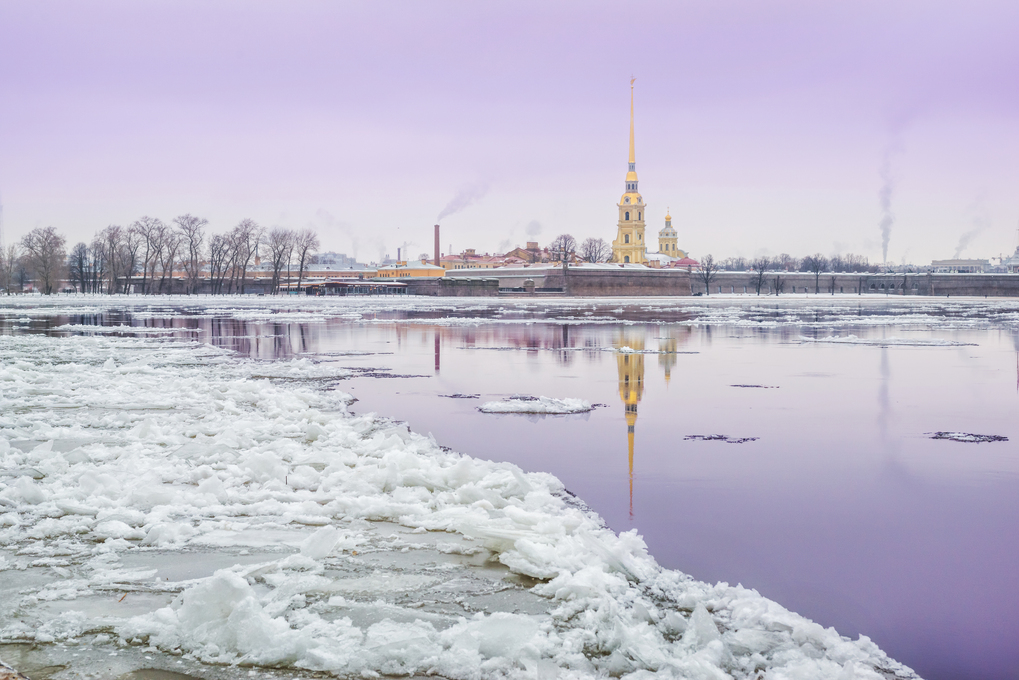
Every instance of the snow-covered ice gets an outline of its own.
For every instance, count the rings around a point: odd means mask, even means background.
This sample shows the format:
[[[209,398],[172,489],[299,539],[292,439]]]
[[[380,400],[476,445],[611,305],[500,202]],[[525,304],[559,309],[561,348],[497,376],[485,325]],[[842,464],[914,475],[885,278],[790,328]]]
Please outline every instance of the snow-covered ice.
[[[636,532],[615,533],[550,475],[458,455],[392,421],[347,412],[347,397],[322,379],[340,374],[336,367],[299,360],[268,367],[195,342],[91,334],[66,337],[0,336],[0,605],[0,642],[71,643],[162,652],[214,663],[317,670],[345,676],[436,674],[450,678],[652,678],[915,678],[865,637],[851,641],[741,586],[703,583],[657,564]]]
[[[479,411],[486,413],[556,414],[566,414],[583,413],[591,411],[593,407],[590,402],[577,398],[554,398],[543,396],[537,397],[511,397],[504,400],[487,402],[478,407]]]

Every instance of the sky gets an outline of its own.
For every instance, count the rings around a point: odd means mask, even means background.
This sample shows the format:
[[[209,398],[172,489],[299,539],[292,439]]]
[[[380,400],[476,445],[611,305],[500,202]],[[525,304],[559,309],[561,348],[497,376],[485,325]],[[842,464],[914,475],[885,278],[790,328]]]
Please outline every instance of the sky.
[[[35,227],[55,226],[74,244],[110,224],[126,225],[147,214],[168,221],[184,212],[206,217],[214,231],[225,231],[246,217],[266,226],[316,227],[324,247],[369,261],[388,255],[431,252],[432,226],[442,213],[442,251],[500,252],[534,239],[545,245],[560,233],[613,240],[626,170],[631,76],[636,78],[636,159],[651,241],[670,209],[680,246],[695,256],[858,253],[877,261],[928,263],[931,259],[1009,255],[1019,244],[1019,3],[1002,1],[870,0],[837,3],[802,0],[712,0],[656,2],[415,2],[100,1],[0,0],[0,190],[4,239],[10,242]]]

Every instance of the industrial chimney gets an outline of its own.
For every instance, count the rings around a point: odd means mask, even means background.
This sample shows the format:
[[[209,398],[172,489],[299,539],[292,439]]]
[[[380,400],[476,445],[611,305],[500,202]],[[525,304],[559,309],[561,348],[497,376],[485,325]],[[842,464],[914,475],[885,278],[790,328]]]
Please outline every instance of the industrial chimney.
[[[440,225],[435,223],[434,228],[434,266],[441,266],[440,261]]]

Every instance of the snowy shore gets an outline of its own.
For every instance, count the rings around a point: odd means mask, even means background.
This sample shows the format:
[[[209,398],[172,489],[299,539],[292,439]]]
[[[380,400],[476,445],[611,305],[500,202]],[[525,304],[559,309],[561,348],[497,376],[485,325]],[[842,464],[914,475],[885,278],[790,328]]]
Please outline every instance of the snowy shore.
[[[436,442],[383,419],[348,414],[345,394],[321,386],[331,367],[302,360],[267,364],[244,361],[196,342],[100,335],[59,338],[28,336],[0,337],[0,578],[0,641],[122,646],[215,663],[316,670],[345,675],[434,673],[451,678],[511,677],[856,678],[916,678],[864,637],[850,641],[740,586],[706,584],[658,566],[635,531],[616,535],[554,477],[444,451]]]

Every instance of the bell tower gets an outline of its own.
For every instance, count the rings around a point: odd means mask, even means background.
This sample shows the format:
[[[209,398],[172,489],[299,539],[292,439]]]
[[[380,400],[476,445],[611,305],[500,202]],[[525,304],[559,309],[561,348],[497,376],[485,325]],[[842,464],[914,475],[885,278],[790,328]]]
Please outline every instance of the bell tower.
[[[668,211],[665,220],[665,227],[660,231],[658,236],[659,244],[659,251],[657,252],[676,258],[684,257],[679,255],[678,242],[678,235],[672,224],[670,211]]]
[[[645,221],[644,214],[646,207],[638,190],[638,179],[635,168],[634,121],[634,96],[633,89],[635,78],[631,78],[631,109],[628,171],[626,176],[625,191],[618,206],[619,216],[617,227],[617,238],[612,242],[613,262],[642,264],[646,263]]]

